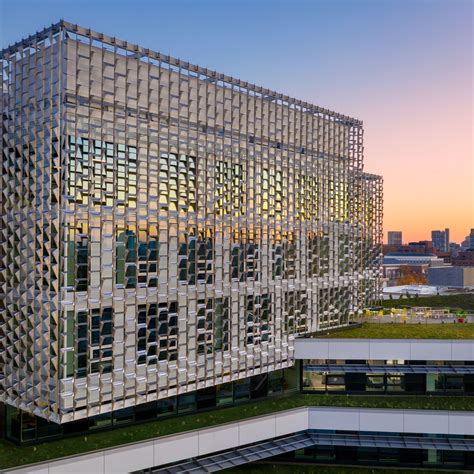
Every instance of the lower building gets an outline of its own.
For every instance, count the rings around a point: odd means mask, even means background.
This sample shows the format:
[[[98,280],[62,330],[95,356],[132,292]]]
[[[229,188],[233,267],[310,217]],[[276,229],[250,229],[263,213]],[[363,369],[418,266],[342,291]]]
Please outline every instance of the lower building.
[[[474,266],[474,248],[463,251],[458,252],[456,256],[452,258],[452,262],[453,266]]]
[[[454,287],[458,287],[462,288],[467,287],[474,287],[474,266],[445,266],[443,267],[432,267],[428,268],[428,285],[435,286]]]
[[[385,283],[389,286],[393,286],[401,284],[422,284],[426,283],[427,271],[429,267],[444,265],[444,260],[433,254],[403,253],[405,252],[392,252],[384,254],[383,265],[383,275]]]
[[[212,472],[251,462],[296,463],[406,467],[473,469],[474,460],[474,336],[470,325],[437,324],[435,334],[441,338],[449,336],[454,329],[466,339],[418,339],[427,326],[380,324],[376,331],[382,339],[351,338],[351,329],[333,331],[326,336],[300,338],[294,342],[296,363],[293,367],[179,395],[84,420],[58,425],[32,416],[27,412],[6,407],[4,418],[8,439],[20,444],[15,450],[23,455],[7,464],[1,450],[9,448],[6,440],[0,450],[0,469],[12,474],[71,471],[96,473],[157,472]],[[80,455],[89,437],[108,449]],[[50,460],[33,466],[14,468],[28,463],[28,459],[41,460],[41,455]],[[59,456],[69,454],[68,458],[51,459],[51,453],[57,444]],[[384,334],[400,334],[401,339],[384,339]],[[67,437],[78,441],[63,445]]]

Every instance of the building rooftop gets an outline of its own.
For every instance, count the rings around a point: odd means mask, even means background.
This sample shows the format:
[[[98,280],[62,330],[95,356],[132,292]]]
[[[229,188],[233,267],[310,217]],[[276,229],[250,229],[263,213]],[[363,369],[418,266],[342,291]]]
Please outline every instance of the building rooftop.
[[[395,252],[391,252],[386,254],[387,257],[404,257],[409,258],[418,257],[422,257],[426,258],[431,257],[435,258],[436,256],[435,254],[427,253],[413,253]]]
[[[30,446],[19,447],[5,440],[0,440],[0,469],[4,469],[80,454],[168,435],[230,422],[238,421],[289,409],[308,406],[352,407],[365,408],[426,409],[434,410],[474,411],[474,397],[459,397],[441,396],[437,397],[421,396],[392,396],[332,395],[295,394],[286,397],[249,403],[228,408],[222,408],[206,412],[118,428],[112,430],[71,437]]]
[[[325,331],[317,334],[315,337],[326,338],[336,338],[345,339],[349,338],[360,339],[459,339],[474,339],[474,324],[447,323],[443,324],[410,324],[388,323],[365,323],[361,326],[334,331]]]
[[[294,98],[282,93],[209,69],[191,63],[127,41],[101,33],[61,19],[60,21],[5,48],[0,51],[0,58],[6,58],[10,55],[15,55],[18,49],[23,47],[27,48],[32,44],[43,41],[48,38],[50,34],[57,34],[61,31],[66,31],[84,39],[101,42],[111,45],[115,48],[133,53],[137,59],[146,61],[150,59],[166,62],[172,66],[197,74],[207,75],[209,81],[221,81],[227,84],[249,89],[270,101],[278,100],[289,103],[292,107],[300,107],[305,111],[312,114],[330,115],[342,122],[354,125],[362,125],[363,121],[330,110],[305,101]]]

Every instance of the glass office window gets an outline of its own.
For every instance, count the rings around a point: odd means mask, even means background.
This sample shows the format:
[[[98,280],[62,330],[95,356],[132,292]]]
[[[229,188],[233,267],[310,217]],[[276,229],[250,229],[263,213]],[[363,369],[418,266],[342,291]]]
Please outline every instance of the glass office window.
[[[326,385],[327,391],[345,391],[346,387],[345,380],[345,376],[346,375],[342,374],[331,373],[324,376],[325,378]]]
[[[326,390],[326,376],[324,373],[308,372],[304,372],[303,379],[303,390],[324,391]]]
[[[385,375],[383,374],[374,374],[370,373],[372,374],[367,374],[366,379],[366,391],[371,392],[383,392],[385,389]]]

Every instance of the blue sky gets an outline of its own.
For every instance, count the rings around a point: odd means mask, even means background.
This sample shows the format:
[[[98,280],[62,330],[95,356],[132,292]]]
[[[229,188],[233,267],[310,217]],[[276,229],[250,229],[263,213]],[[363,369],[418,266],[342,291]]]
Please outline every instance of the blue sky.
[[[176,0],[172,1],[118,0],[0,0],[0,47],[5,46],[62,18],[161,52],[265,86],[363,120],[366,133],[366,169],[385,176],[386,226],[411,232],[415,225],[420,229],[411,236],[420,239],[433,228],[451,226],[458,240],[474,223],[474,215],[468,192],[473,196],[472,115],[472,4],[470,0],[220,0]],[[426,222],[413,214],[413,202],[426,207],[435,200],[449,202],[447,209],[434,209]],[[438,192],[419,187],[420,175]],[[456,181],[457,187],[446,189],[446,180]],[[400,182],[407,191],[400,197]],[[415,165],[415,176],[407,176]]]

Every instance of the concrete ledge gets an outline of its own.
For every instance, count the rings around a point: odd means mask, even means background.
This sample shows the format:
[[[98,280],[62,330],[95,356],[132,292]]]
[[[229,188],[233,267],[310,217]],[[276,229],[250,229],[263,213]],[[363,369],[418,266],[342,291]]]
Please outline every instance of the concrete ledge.
[[[474,340],[442,340],[420,339],[344,339],[303,338],[295,340],[295,359],[316,359],[375,360],[433,360],[456,361],[474,361]]]

